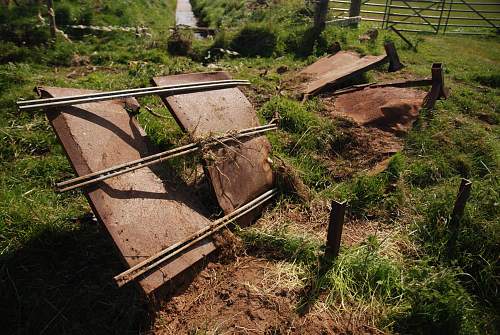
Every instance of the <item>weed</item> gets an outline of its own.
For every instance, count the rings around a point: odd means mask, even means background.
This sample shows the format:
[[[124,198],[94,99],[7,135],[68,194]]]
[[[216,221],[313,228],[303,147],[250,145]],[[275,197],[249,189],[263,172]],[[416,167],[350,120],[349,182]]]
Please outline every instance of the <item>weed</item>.
[[[276,34],[270,26],[252,24],[244,27],[236,34],[229,47],[244,56],[265,56],[269,57],[274,53],[277,43],[277,38]]]

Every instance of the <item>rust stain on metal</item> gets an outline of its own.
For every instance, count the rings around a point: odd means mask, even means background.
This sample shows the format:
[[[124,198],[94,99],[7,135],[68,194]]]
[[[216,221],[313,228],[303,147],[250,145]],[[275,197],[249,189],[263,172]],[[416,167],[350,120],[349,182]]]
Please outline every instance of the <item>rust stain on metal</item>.
[[[321,58],[298,73],[299,75],[306,79],[301,90],[304,95],[311,95],[319,92],[328,86],[338,84],[356,75],[367,71],[374,68],[388,60],[386,55],[376,56],[366,56],[362,57],[358,53],[350,51],[341,51],[333,55]]]
[[[222,209],[227,214],[259,195],[272,188],[274,179],[272,170],[268,160],[270,145],[265,136],[261,136],[246,140],[230,147],[223,146],[213,152],[211,158],[205,159],[208,173],[217,199]],[[242,129],[259,125],[258,118],[252,105],[238,88],[227,88],[208,91],[175,95],[162,98],[163,100],[181,127],[197,139],[233,130]],[[222,72],[215,72],[211,73],[196,73],[152,78],[154,83],[159,86],[189,82],[215,80],[231,79],[228,73]]]
[[[178,187],[174,189],[168,181],[163,181],[149,168],[144,168],[125,175],[117,176],[83,190],[94,212],[113,240],[125,264],[130,267],[210,224],[209,220],[199,213],[192,200],[192,195]],[[129,116],[125,109],[123,100],[108,101],[48,110],[47,115],[75,170],[80,176],[143,157],[148,154],[148,144],[145,133],[134,117]],[[148,294],[204,257],[216,248],[210,240],[203,240],[170,262],[161,266],[138,281],[144,292]],[[45,87],[38,90],[43,97],[54,97],[90,93],[86,90]]]

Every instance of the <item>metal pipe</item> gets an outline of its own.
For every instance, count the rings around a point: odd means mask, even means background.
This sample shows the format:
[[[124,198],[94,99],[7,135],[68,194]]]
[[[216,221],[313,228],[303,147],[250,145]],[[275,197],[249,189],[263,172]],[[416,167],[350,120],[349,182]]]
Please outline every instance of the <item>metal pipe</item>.
[[[18,105],[18,110],[25,111],[35,110],[40,108],[57,107],[67,106],[87,103],[133,97],[137,97],[155,94],[177,94],[195,92],[213,89],[219,89],[232,87],[240,85],[248,85],[250,84],[247,80],[246,82],[216,83],[201,85],[195,85],[179,87],[158,88],[150,89],[146,91],[119,93],[93,97],[79,97],[65,100],[49,102],[45,103],[43,98],[36,103],[23,105]]]
[[[58,192],[63,192],[86,186],[120,175],[153,165],[172,158],[188,154],[199,150],[201,144],[195,143],[169,150],[133,161],[125,163],[99,171],[58,183],[56,185]],[[265,132],[277,129],[277,125],[272,123],[267,125],[245,129],[233,135],[222,135],[214,139],[205,145],[212,146],[227,142],[239,138],[253,136]]]
[[[217,220],[181,241],[176,243],[132,267],[113,278],[119,287],[120,287],[135,279],[145,273],[153,269],[196,243],[210,236],[238,218],[248,213],[274,197],[277,193],[277,189],[273,189],[266,192],[222,218]]]
[[[101,92],[97,92],[79,95],[68,96],[48,98],[43,99],[23,100],[19,100],[16,105],[23,105],[36,103],[43,102],[48,102],[68,100],[91,97],[106,96],[112,94],[128,93],[137,92],[145,92],[151,90],[155,90],[165,88],[177,88],[189,86],[200,85],[204,85],[216,83],[247,83],[249,80],[235,80],[232,79],[228,80],[207,81],[199,82],[194,82],[178,84],[151,87],[126,89],[113,91]]]

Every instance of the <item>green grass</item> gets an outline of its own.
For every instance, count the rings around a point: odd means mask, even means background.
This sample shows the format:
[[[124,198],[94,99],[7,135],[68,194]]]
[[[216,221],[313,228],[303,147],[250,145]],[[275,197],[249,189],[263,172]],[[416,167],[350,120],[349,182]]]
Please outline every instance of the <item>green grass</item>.
[[[193,5],[206,24],[227,29],[213,40],[194,41],[191,57],[174,57],[168,53],[166,28],[173,23],[174,1],[92,2],[55,1],[63,22],[136,26],[143,24],[151,28],[153,36],[139,39],[129,33],[101,33],[91,37],[68,31],[74,43],[48,41],[46,32],[35,27],[34,10],[1,12],[0,22],[23,28],[14,36],[0,35],[0,161],[0,292],[5,292],[0,303],[3,330],[8,333],[134,333],[151,330],[152,317],[134,289],[116,289],[110,279],[122,268],[110,242],[95,224],[84,218],[91,210],[81,193],[55,194],[51,185],[73,173],[44,115],[16,112],[14,102],[20,98],[34,98],[33,86],[48,85],[107,90],[149,85],[151,76],[206,70],[206,63],[215,63],[236,77],[250,80],[253,88],[244,90],[258,108],[260,119],[269,121],[278,113],[281,119],[281,130],[268,135],[274,154],[289,162],[312,191],[313,201],[348,200],[348,219],[384,222],[395,231],[390,240],[372,236],[352,246],[343,246],[338,260],[323,258],[323,241],[290,219],[273,229],[260,225],[238,231],[249,251],[262,257],[300,263],[307,271],[297,309],[324,299],[332,310],[348,311],[361,305],[378,320],[379,327],[392,332],[427,334],[473,334],[498,332],[498,254],[500,239],[500,190],[499,87],[500,40],[493,38],[407,35],[419,48],[415,53],[390,32],[381,31],[378,43],[361,43],[357,37],[370,26],[363,23],[359,29],[328,27],[316,42],[305,47],[303,42],[310,36],[311,12],[298,0],[249,10],[243,1],[195,0]],[[338,40],[344,48],[367,54],[383,53],[382,40],[393,39],[406,66],[402,73],[371,72],[368,78],[408,76],[429,76],[432,62],[445,64],[445,79],[452,92],[450,100],[438,102],[436,110],[422,113],[411,132],[404,137],[406,148],[392,159],[386,172],[375,176],[356,174],[337,181],[330,171],[332,162],[349,161],[348,152],[341,150],[354,140],[344,131],[346,124],[326,117],[321,98],[300,104],[287,89],[277,93],[284,80],[275,70],[282,65],[296,71],[324,54],[329,45]],[[161,148],[170,148],[185,140],[179,128],[156,97],[144,97],[141,103],[170,118],[163,121],[142,112],[138,118],[153,142]],[[456,256],[450,259],[445,251],[449,236],[447,226],[461,176],[472,180],[473,188],[460,229]],[[213,47],[251,49],[240,42],[248,33],[273,34],[272,52],[262,55],[250,52],[248,57],[206,57]],[[308,208],[311,204],[285,198],[269,214],[281,211],[290,202]],[[73,56],[87,57],[89,66],[74,66]],[[24,30],[34,34],[28,46],[21,43]],[[171,162],[168,166],[181,173],[184,160]]]

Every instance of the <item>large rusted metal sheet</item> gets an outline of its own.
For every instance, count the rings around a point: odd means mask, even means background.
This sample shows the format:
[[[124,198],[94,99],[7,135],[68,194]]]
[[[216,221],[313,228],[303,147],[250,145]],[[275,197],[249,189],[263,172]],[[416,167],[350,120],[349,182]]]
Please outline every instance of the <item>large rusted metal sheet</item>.
[[[230,147],[223,146],[212,153],[212,157],[206,160],[207,169],[215,194],[220,205],[226,214],[230,212],[273,187],[273,173],[268,160],[270,145],[265,135],[250,139],[244,140]],[[259,122],[255,111],[251,104],[238,88],[226,88],[214,90],[176,95],[165,97],[163,100],[182,128],[197,139],[234,130],[258,126]],[[196,73],[152,78],[155,85],[165,85],[204,81],[231,79],[228,73],[222,72],[215,72],[211,73]]]
[[[336,85],[354,76],[374,68],[388,60],[386,55],[376,56],[362,56],[355,52],[349,51],[341,51],[336,54],[324,57],[302,70],[299,74],[304,80],[301,90],[304,95],[311,95],[319,92],[328,86]]]
[[[376,88],[369,88],[340,95],[335,98],[333,114],[350,117],[357,123],[361,125],[375,126],[386,130],[395,131],[405,131],[409,130],[412,124],[416,119],[422,106],[426,92],[417,89],[393,87],[380,87]]]
[[[209,220],[200,214],[193,201],[192,196],[178,186],[174,188],[169,182],[163,181],[149,168],[143,168],[130,173],[106,180],[83,190],[94,212],[113,240],[125,264],[130,267],[188,236],[201,228],[210,224]],[[47,111],[47,115],[77,174],[83,175],[139,158],[148,154],[148,144],[144,132],[134,117],[129,116],[124,107],[124,101],[116,100],[85,104]],[[162,266],[139,281],[140,286],[148,294],[208,254],[215,249],[212,242],[205,239],[172,261]],[[86,90],[47,87],[39,89],[43,97],[55,97],[91,93]]]

